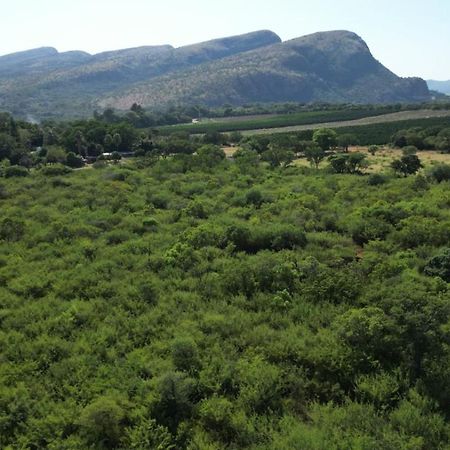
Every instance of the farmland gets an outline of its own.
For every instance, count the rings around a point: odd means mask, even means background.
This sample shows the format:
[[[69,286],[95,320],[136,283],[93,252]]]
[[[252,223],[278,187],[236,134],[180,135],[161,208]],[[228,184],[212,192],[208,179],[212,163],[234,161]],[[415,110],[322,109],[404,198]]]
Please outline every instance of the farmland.
[[[404,121],[421,120],[436,118],[450,118],[450,110],[431,110],[425,109],[421,110],[396,112],[386,114],[386,109],[381,109],[374,109],[322,111],[318,111],[281,115],[272,115],[245,117],[240,118],[212,119],[198,123],[167,126],[158,128],[162,134],[167,134],[181,132],[188,132],[192,134],[203,134],[213,132],[225,132],[240,131],[245,135],[282,133],[308,130],[322,127],[341,128],[380,124]]]
[[[310,111],[298,113],[277,115],[269,115],[235,118],[209,119],[205,119],[199,123],[177,125],[161,127],[158,129],[163,133],[186,132],[193,134],[201,134],[211,132],[223,132],[265,129],[275,129],[287,127],[294,127],[336,121],[348,121],[357,119],[385,114],[386,108],[374,109],[363,108],[359,109],[324,111]]]

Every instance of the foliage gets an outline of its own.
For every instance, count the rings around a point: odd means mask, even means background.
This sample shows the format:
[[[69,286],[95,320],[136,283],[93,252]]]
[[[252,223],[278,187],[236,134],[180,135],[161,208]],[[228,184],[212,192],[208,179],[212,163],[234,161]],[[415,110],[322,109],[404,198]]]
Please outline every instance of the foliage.
[[[441,183],[441,182],[450,181],[450,165],[446,164],[439,164],[432,167],[429,172],[430,177],[431,177],[438,182]]]
[[[336,131],[330,129],[324,128],[316,130],[313,134],[313,141],[324,151],[330,150],[336,146],[338,142],[338,137]],[[346,135],[340,135],[342,140],[342,136]]]
[[[322,160],[324,160],[326,156],[326,152],[320,146],[316,145],[310,145],[305,149],[304,153],[308,161],[317,169],[318,169],[320,164]]]
[[[445,249],[439,254],[430,259],[424,269],[424,273],[430,276],[438,276],[450,284],[450,248]]]
[[[368,163],[366,155],[362,153],[351,153],[349,154],[340,154],[332,155],[329,159],[332,170],[336,173],[347,173],[351,174],[360,173],[362,169],[366,168],[368,165]]]
[[[407,154],[398,159],[393,161],[391,164],[392,169],[396,172],[405,176],[409,175],[414,174],[423,167],[420,160],[417,155],[413,154]]]
[[[342,153],[345,174],[295,165],[272,167],[260,162],[260,155],[269,149],[304,151],[311,145],[311,136],[284,139],[251,138],[233,160],[225,158],[222,148],[200,143],[191,137],[198,154],[155,154],[150,165],[144,156],[112,164],[102,161],[102,170],[72,170],[60,164],[45,164],[45,155],[35,154],[41,168],[32,167],[25,177],[0,178],[0,448],[71,449],[297,449],[398,448],[444,449],[449,446],[450,371],[449,328],[450,307],[449,272],[450,221],[448,183],[439,177],[396,177],[389,173],[364,176],[349,173],[364,169],[364,159],[351,160],[353,153]],[[155,151],[164,138],[151,136]],[[1,174],[12,167],[9,160],[1,164]],[[52,140],[66,133],[55,129]]]

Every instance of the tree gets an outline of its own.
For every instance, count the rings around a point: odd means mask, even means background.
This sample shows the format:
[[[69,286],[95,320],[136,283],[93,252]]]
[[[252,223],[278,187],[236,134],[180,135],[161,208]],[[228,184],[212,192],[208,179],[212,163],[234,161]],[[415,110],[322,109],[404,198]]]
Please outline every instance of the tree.
[[[433,178],[439,183],[450,180],[450,165],[446,164],[439,164],[432,167],[429,173],[429,175]]]
[[[379,148],[377,145],[372,145],[368,147],[368,151],[373,157],[378,152]]]
[[[201,164],[211,168],[219,164],[224,160],[225,160],[226,156],[223,150],[219,146],[213,145],[204,145],[198,149],[197,153],[199,160]]]
[[[5,133],[0,133],[0,161],[4,159],[9,159],[13,150],[15,149],[16,145],[16,141],[9,135]]]
[[[429,276],[437,276],[441,278],[448,283],[450,283],[450,248],[446,248],[439,254],[430,259],[424,269],[424,273]]]
[[[394,160],[391,164],[392,169],[396,172],[403,175],[405,177],[409,175],[414,174],[422,167],[423,167],[419,158],[414,154],[409,155],[403,155],[399,160]]]
[[[326,156],[326,152],[318,145],[314,144],[307,147],[304,152],[307,160],[317,169],[318,169],[321,162]]]
[[[362,172],[360,171],[368,166],[367,158],[365,154],[361,153],[350,153],[348,154],[339,154],[331,156],[329,159],[331,166],[334,172],[339,173],[347,173],[352,174]]]
[[[76,143],[77,147],[78,154],[79,154],[84,157],[86,157],[86,153],[85,142],[84,136],[81,130],[77,130],[75,134]]]
[[[229,134],[229,141],[232,143],[240,143],[243,138],[243,136],[241,132],[237,131],[234,131]]]
[[[118,151],[122,142],[122,139],[120,134],[119,133],[115,133],[112,137],[113,145],[115,150]]]
[[[224,135],[223,135],[219,132],[215,131],[212,131],[208,132],[203,136],[202,141],[204,144],[221,145],[223,144],[225,140]]]
[[[126,429],[126,436],[125,440],[126,444],[126,449],[131,450],[155,449],[156,450],[173,450],[177,447],[172,444],[172,437],[166,428],[157,424],[157,423],[154,419],[150,419],[143,417],[138,425]]]
[[[273,168],[281,166],[286,167],[294,160],[295,155],[293,151],[284,149],[274,145],[270,143],[269,149],[261,154],[262,160],[267,161]]]
[[[115,164],[116,164],[122,159],[122,155],[119,152],[115,151],[111,154],[111,158],[114,163]]]
[[[159,423],[167,427],[173,433],[175,433],[180,422],[190,416],[193,406],[192,400],[195,394],[196,384],[194,380],[179,372],[168,372],[160,380],[157,391],[158,398],[154,406],[155,417]]]
[[[113,138],[112,137],[109,133],[105,135],[104,140],[104,145],[107,150],[110,150],[112,146],[113,142]]]
[[[417,147],[416,147],[412,145],[408,145],[402,148],[402,153],[404,156],[411,155],[416,155],[418,150]]]
[[[67,155],[66,161],[66,165],[72,168],[78,168],[83,167],[84,163],[81,157],[72,152],[69,152]]]
[[[346,134],[339,135],[337,139],[338,145],[343,148],[345,152],[349,152],[348,151],[349,146],[358,144],[358,139],[356,135],[350,133],[346,133]]]
[[[48,149],[45,161],[52,164],[58,163],[65,164],[66,162],[67,157],[65,151],[61,148],[55,147],[53,147]]]
[[[130,109],[130,111],[132,111],[136,113],[137,114],[143,114],[145,112],[141,105],[136,103],[133,103]]]
[[[103,442],[107,448],[113,448],[118,445],[121,437],[126,415],[123,409],[114,398],[106,397],[101,397],[85,407],[80,417],[80,424],[83,428],[88,440],[93,443],[98,443]]]
[[[333,129],[322,128],[315,131],[313,135],[313,141],[320,147],[325,151],[329,150],[332,148],[336,147],[337,143],[337,134]]]
[[[235,160],[237,166],[242,173],[245,173],[256,169],[259,165],[260,161],[260,157],[256,151],[251,149],[244,146],[243,148],[239,148],[233,155],[233,159]]]

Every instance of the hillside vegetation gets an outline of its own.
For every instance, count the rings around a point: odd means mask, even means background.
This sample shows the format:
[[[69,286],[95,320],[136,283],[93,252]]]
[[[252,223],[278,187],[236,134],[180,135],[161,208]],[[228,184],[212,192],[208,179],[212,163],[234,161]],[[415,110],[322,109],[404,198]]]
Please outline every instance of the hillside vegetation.
[[[149,46],[90,55],[80,51],[59,53],[54,48],[43,48],[0,57],[0,108],[20,116],[38,119],[86,117],[95,109],[111,107],[126,110],[135,102],[145,107],[158,108],[179,104],[217,106],[225,104],[242,105],[249,102],[283,102],[287,101],[308,102],[322,101],[331,102],[376,103],[425,101],[431,97],[424,80],[399,78],[374,59],[364,41],[353,32],[337,31],[318,33],[282,43],[279,37],[270,31],[260,31],[240,36],[225,38],[179,48],[168,46]]]

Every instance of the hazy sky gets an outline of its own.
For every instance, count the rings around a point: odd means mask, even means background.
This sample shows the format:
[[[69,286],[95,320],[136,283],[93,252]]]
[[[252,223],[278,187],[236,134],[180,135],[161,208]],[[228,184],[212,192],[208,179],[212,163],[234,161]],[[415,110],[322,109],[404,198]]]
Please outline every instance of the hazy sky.
[[[398,75],[450,80],[450,0],[226,0],[158,0],[16,0],[4,1],[0,18],[0,55],[41,46],[52,46],[61,51],[78,49],[93,52],[153,44],[170,44],[178,46],[261,29],[269,29],[275,32],[284,40],[318,31],[345,29],[358,33],[368,44],[374,56]]]

